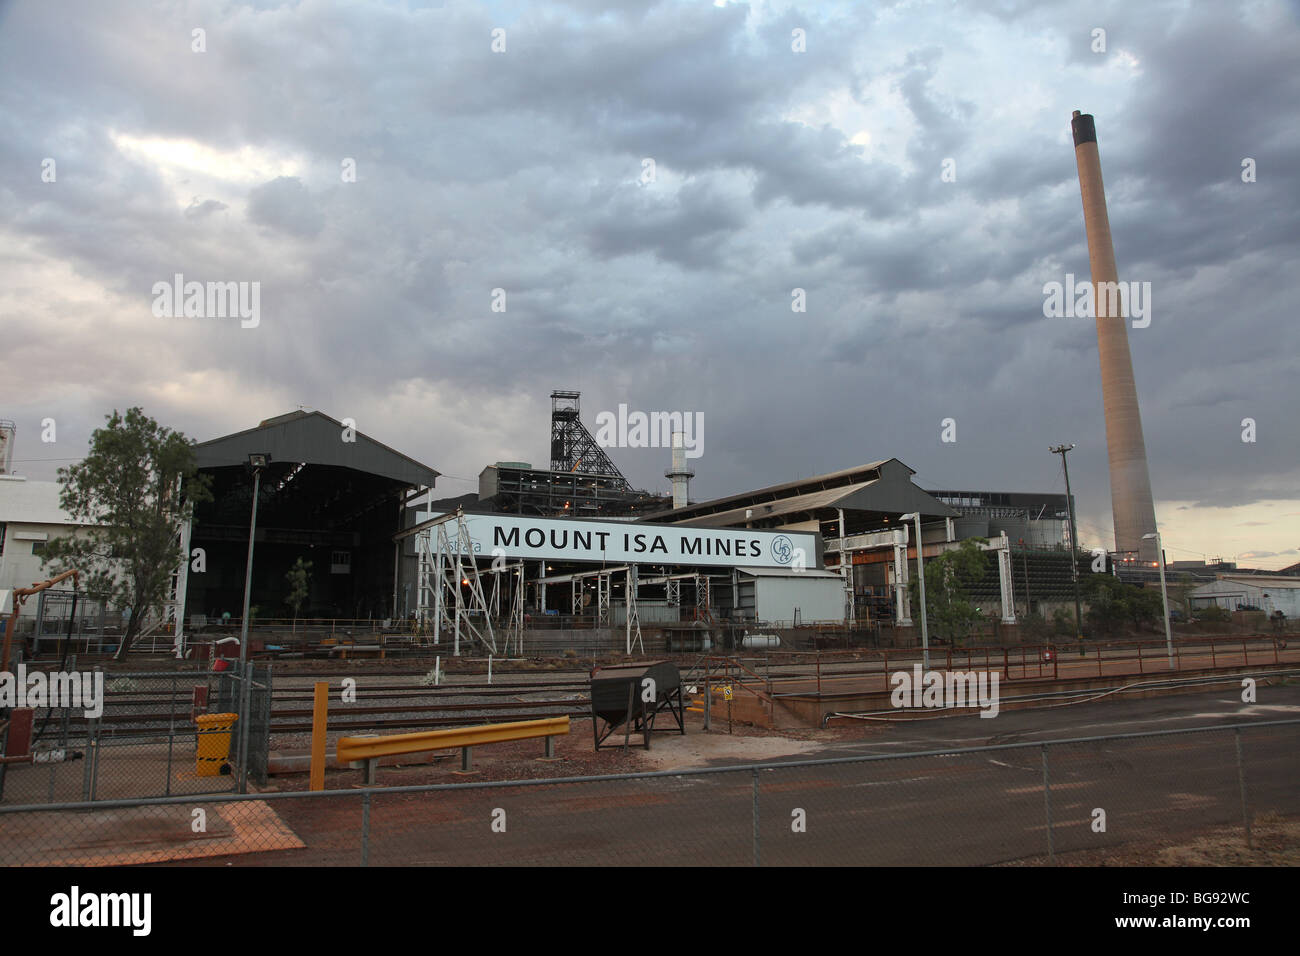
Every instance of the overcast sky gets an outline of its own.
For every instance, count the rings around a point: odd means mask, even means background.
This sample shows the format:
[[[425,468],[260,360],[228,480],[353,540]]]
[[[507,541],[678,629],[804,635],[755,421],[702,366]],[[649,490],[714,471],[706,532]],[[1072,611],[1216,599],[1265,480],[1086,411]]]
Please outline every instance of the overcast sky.
[[[698,2],[144,2],[0,0],[0,322],[5,333],[1,416],[18,422],[17,471],[41,479],[80,454],[108,411],[132,405],[202,441],[303,406],[319,409],[444,472],[440,493],[473,491],[480,468],[502,458],[548,465],[549,391],[580,388],[585,421],[614,408],[701,413],[705,438],[691,497],[709,498],[895,456],[927,487],[1063,492],[1055,443],[1067,442],[1084,543],[1114,547],[1096,340],[1091,319],[1044,317],[1044,283],[1090,274],[1069,118],[1075,108],[1095,115],[1120,279],[1152,283],[1150,327],[1129,330],[1158,517],[1171,560],[1219,556],[1266,568],[1296,563],[1300,544],[1300,268],[1300,37],[1296,3],[1279,2]],[[153,287],[181,272],[186,281],[260,283],[257,327],[233,317],[158,317]],[[612,449],[614,459],[637,486],[666,490],[667,449]],[[56,442],[41,442],[43,419],[55,420]],[[806,312],[792,312],[793,289],[805,290]]]

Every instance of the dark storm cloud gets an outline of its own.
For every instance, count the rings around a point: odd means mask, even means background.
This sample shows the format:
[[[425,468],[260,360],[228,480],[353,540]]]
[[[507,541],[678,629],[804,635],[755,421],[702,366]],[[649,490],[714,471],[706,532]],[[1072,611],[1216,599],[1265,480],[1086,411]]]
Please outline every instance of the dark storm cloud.
[[[254,223],[298,237],[309,238],[319,234],[324,224],[324,218],[302,181],[295,177],[279,177],[249,192],[248,218]]]
[[[1108,523],[1108,484],[1094,331],[1089,321],[1043,318],[1043,283],[1089,273],[1068,112],[1095,112],[1121,278],[1153,283],[1153,324],[1130,332],[1156,498],[1219,506],[1295,495],[1297,298],[1300,73],[1295,15],[1283,6],[994,1],[953,5],[863,4],[789,6],[571,0],[551,5],[197,3],[180,11],[128,6],[11,4],[0,15],[0,237],[17,272],[0,307],[7,324],[79,321],[107,385],[68,409],[69,420],[97,423],[105,406],[131,404],[145,388],[154,414],[204,438],[289,408],[230,408],[220,395],[314,404],[335,416],[372,408],[388,442],[455,475],[472,475],[496,457],[545,460],[548,391],[581,387],[586,417],[618,406],[703,411],[708,425],[694,493],[702,498],[895,455],[917,469],[924,484],[1060,491],[1051,442],[1076,441],[1070,471],[1084,512]],[[260,280],[264,317],[258,330],[152,319],[146,292],[178,271],[199,279]],[[64,401],[36,371],[55,354],[25,340],[19,415]],[[663,487],[660,451],[614,451],[634,482]],[[58,184],[41,182],[39,162],[58,159]],[[943,418],[957,419],[958,443],[939,442]],[[1258,183],[1240,182],[1242,158],[1258,161]],[[1091,52],[1092,28],[1107,29],[1107,53]],[[1260,423],[1257,443],[1240,441],[1245,417]],[[193,28],[207,29],[207,53],[190,51]],[[168,356],[143,368],[133,356],[158,348]],[[507,53],[491,52],[493,28],[506,29]],[[808,312],[791,312],[793,288],[805,289]],[[805,30],[807,53],[791,51],[794,29]],[[655,182],[640,182],[645,158],[657,164]],[[506,290],[507,311],[491,311],[496,288]],[[939,177],[946,158],[955,160],[956,182]]]
[[[655,201],[648,190],[627,190],[613,197],[606,207],[586,228],[591,251],[602,258],[649,251],[666,261],[671,261],[687,268],[705,268],[716,264],[716,244],[721,237],[743,227],[747,211],[725,197],[718,195],[702,183],[686,183],[670,202]]]

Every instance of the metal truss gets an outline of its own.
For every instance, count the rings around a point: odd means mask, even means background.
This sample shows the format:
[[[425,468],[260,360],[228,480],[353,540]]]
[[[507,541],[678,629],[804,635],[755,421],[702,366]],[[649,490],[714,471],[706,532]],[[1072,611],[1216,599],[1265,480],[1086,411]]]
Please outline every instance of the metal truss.
[[[612,576],[606,573],[596,574],[597,592],[597,624],[601,626],[609,626],[611,622],[610,603],[610,597],[612,589]]]
[[[626,653],[630,655],[633,651],[634,643],[644,653],[637,603],[637,590],[638,582],[636,565],[630,565],[627,569],[626,594]]]
[[[485,595],[464,513],[458,509],[420,531],[416,542],[418,561],[416,618],[422,632],[432,623],[434,645],[440,643],[443,629],[451,631],[453,636],[453,654],[459,656],[462,630],[469,640],[480,642],[489,654],[499,654],[492,625],[490,606]],[[448,526],[455,521],[455,544],[448,532]],[[462,590],[467,586],[469,590],[468,599]]]
[[[610,487],[618,491],[629,491],[630,486],[617,467],[580,421],[579,391],[554,391],[552,395],[551,438],[551,456],[550,469],[554,471],[609,476],[617,479]]]
[[[491,619],[502,621],[502,590],[506,592],[505,602],[509,605],[506,615],[503,653],[509,655],[512,651],[522,654],[522,645],[525,597],[524,592],[524,562],[520,560],[500,567],[493,567],[490,572],[493,576],[491,607]]]

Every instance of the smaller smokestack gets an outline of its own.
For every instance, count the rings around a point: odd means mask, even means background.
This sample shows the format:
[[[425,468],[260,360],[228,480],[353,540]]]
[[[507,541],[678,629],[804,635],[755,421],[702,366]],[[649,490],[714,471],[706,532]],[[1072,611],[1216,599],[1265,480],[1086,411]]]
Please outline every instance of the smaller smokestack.
[[[689,482],[694,473],[686,464],[686,452],[683,432],[673,432],[672,437],[672,466],[664,475],[672,481],[673,509],[685,508],[689,502]]]

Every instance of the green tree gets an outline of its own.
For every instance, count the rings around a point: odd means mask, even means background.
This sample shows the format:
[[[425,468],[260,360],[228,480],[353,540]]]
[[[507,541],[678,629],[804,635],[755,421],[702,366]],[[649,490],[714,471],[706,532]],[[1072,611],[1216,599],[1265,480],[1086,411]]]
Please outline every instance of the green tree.
[[[1186,571],[1174,576],[1168,587],[1169,604],[1171,612],[1180,611],[1187,617],[1191,617],[1190,596],[1191,592],[1199,585]]]
[[[81,574],[80,582],[88,593],[130,612],[115,658],[122,660],[143,626],[166,600],[170,576],[188,556],[180,554],[178,532],[196,503],[212,499],[207,478],[198,474],[192,442],[179,432],[165,428],[134,406],[124,416],[114,409],[105,426],[92,433],[89,452],[83,460],[58,470],[61,507],[82,527],[74,534],[49,543],[43,562],[54,573],[75,567]]]
[[[1163,601],[1158,590],[1144,588],[1123,582],[1110,574],[1092,574],[1081,578],[1081,595],[1089,606],[1086,616],[1092,630],[1110,636],[1128,625],[1139,631],[1146,624],[1159,620],[1163,615]]]
[[[307,600],[310,592],[310,572],[314,562],[304,562],[300,556],[294,566],[285,574],[286,594],[286,602],[293,611],[294,618],[293,630],[296,634],[296,619],[301,609],[302,604]]]
[[[1073,612],[1065,608],[1059,607],[1054,610],[1052,620],[1052,630],[1054,635],[1058,637],[1076,637],[1076,624]]]
[[[1230,612],[1223,608],[1216,605],[1209,605],[1203,607],[1197,608],[1196,613],[1197,618],[1202,622],[1219,623],[1226,623],[1232,620]]]
[[[980,610],[971,602],[968,588],[984,577],[987,566],[986,552],[982,549],[983,539],[967,539],[957,548],[925,561],[926,607],[928,627],[939,636],[951,641],[958,640],[968,635],[981,618]],[[909,584],[914,606],[920,603],[918,582],[914,578]]]

